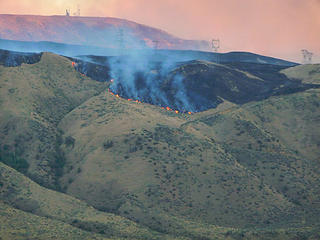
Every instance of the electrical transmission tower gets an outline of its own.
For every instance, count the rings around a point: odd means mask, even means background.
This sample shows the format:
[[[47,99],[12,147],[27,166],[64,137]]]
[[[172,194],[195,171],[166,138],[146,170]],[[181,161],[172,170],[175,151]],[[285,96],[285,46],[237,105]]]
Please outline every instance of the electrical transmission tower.
[[[211,41],[213,52],[217,54],[215,54],[216,56],[216,63],[219,63],[220,61],[220,54],[218,52],[220,48],[220,40],[218,39],[212,39],[212,43]]]
[[[312,63],[312,59],[313,53],[308,51],[309,50],[303,49],[301,51],[303,56],[303,60],[302,63],[305,64],[310,64]]]
[[[77,11],[72,15],[76,16],[80,16],[80,6],[78,3],[77,7]]]
[[[125,43],[124,30],[121,28],[120,28],[118,33],[117,36],[118,48],[120,52],[121,56],[122,55],[125,48]]]
[[[218,39],[212,39],[212,43],[211,41],[213,52],[217,53],[219,51],[220,47],[220,40]]]

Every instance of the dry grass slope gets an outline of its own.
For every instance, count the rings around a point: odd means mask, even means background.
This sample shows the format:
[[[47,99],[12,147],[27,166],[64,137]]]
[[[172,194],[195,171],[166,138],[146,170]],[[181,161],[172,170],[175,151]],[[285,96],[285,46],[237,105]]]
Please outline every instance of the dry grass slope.
[[[283,73],[289,77],[289,78],[301,80],[305,83],[320,84],[320,64],[309,64],[307,65],[302,65],[294,67],[289,68],[282,71],[282,73]]]
[[[77,231],[87,231],[92,233],[92,237],[96,233],[113,239],[114,238],[147,239],[171,239],[171,238],[158,234],[138,225],[138,224],[122,217],[112,214],[98,211],[84,202],[65,194],[53,191],[40,186],[10,167],[0,163],[0,198],[4,209],[12,208],[18,213],[24,216],[32,216],[36,221],[47,218],[54,220],[61,225],[69,225],[69,227],[78,228]],[[10,218],[18,219],[18,216],[8,215],[8,221],[14,221]],[[22,226],[24,221],[19,221]],[[12,211],[9,209],[8,214]],[[27,224],[33,225],[31,222]]]
[[[11,68],[0,66],[0,105],[1,109],[0,118],[0,142],[2,151],[13,153],[21,158],[26,159],[30,166],[27,172],[34,180],[47,186],[55,187],[57,175],[61,175],[61,169],[64,161],[62,156],[57,149],[60,139],[61,134],[57,129],[57,125],[64,115],[83,102],[107,88],[105,84],[93,81],[75,71],[68,59],[48,53],[44,53],[40,62],[31,65],[25,64],[21,66]]]
[[[207,112],[189,116],[173,114],[149,105],[129,102],[105,93],[96,96],[67,115],[58,126],[64,131],[64,138],[71,137],[75,140],[72,146],[61,146],[68,160],[62,180],[62,185],[67,193],[86,201],[99,209],[117,213],[144,224],[160,232],[192,234],[199,239],[201,231],[195,233],[181,228],[186,219],[201,224],[217,225],[238,228],[250,228],[254,226],[269,226],[267,228],[307,226],[314,223],[318,215],[312,212],[312,207],[319,197],[317,188],[319,172],[315,166],[294,151],[296,146],[292,146],[277,136],[277,129],[273,129],[275,133],[270,132],[261,122],[255,114],[250,112],[253,107],[249,104],[242,107],[234,107],[211,115]],[[291,99],[302,94],[273,98],[269,101],[289,102],[287,108],[292,109]],[[307,114],[318,111],[312,108],[314,100],[309,98],[309,93],[302,93],[310,110]],[[306,119],[300,112],[296,113],[292,110],[292,116]],[[306,216],[301,205],[308,202],[308,211]],[[261,103],[267,108],[268,101]],[[275,116],[284,111],[274,112]],[[313,119],[310,124],[318,124]]]
[[[0,67],[1,141],[1,151],[11,152],[28,161],[30,166],[25,176],[0,162],[0,195],[1,219],[5,223],[0,232],[1,238],[26,239],[37,236],[41,239],[50,238],[57,232],[57,236],[66,236],[70,239],[106,238],[147,239],[187,239],[191,240],[232,239],[319,239],[319,205],[320,199],[319,134],[319,90],[315,89],[283,96],[272,97],[267,100],[240,105],[225,102],[217,108],[193,115],[175,114],[151,105],[131,102],[114,96],[105,91],[106,84],[95,82],[76,73],[67,59],[50,54],[44,54],[40,63],[13,68]],[[55,185],[59,186],[66,194],[53,191],[43,187]],[[42,225],[47,224],[47,233],[40,230]],[[301,78],[307,80],[309,69]],[[42,186],[32,181],[28,177],[40,182]]]

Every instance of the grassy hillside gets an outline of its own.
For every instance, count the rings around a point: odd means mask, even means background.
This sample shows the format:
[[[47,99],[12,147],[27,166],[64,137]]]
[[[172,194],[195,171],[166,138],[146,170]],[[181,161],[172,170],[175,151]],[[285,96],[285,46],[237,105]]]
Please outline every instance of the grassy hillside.
[[[68,224],[45,217],[41,217],[31,214],[22,211],[11,207],[4,203],[0,202],[0,212],[1,210],[0,218],[1,222],[0,229],[0,236],[2,240],[23,239],[63,239],[67,240],[72,239],[106,239],[101,236],[89,233],[85,231],[76,228]]]
[[[113,214],[98,211],[91,207],[85,203],[67,195],[43,188],[8,166],[0,163],[0,207],[1,211],[0,218],[1,222],[0,229],[0,239],[94,239],[169,239],[182,239],[180,240],[202,239],[290,239],[301,236],[307,236],[311,239],[318,239],[317,230],[309,227],[303,228],[255,230],[228,228],[219,227],[212,225],[196,223],[185,219],[178,219],[174,217],[162,216],[161,220],[176,224],[174,233],[175,237],[149,230],[131,221]]]
[[[96,82],[76,72],[68,59],[51,54],[43,54],[40,63],[11,68],[0,67],[0,138],[1,147],[0,156],[0,220],[5,223],[0,227],[0,237],[6,239],[54,238],[81,239],[184,239],[192,240],[227,239],[319,239],[320,167],[319,158],[320,134],[319,129],[320,109],[320,89],[312,89],[298,93],[271,97],[265,100],[239,105],[223,100],[218,108],[195,114],[177,114],[152,105],[125,100],[109,93],[105,83]],[[303,82],[309,76],[308,71],[301,69],[307,73],[300,77]],[[65,193],[48,190],[47,186],[53,187]],[[251,73],[239,70],[252,79]],[[42,231],[44,224],[49,231]],[[8,165],[25,174],[19,173]]]
[[[10,215],[10,212],[15,211],[24,218],[29,215],[36,221],[42,221],[47,222],[46,218],[51,219],[65,227],[67,225],[76,232],[90,231],[93,237],[95,233],[111,238],[117,237],[135,239],[170,239],[165,236],[158,234],[140,226],[133,222],[122,217],[112,214],[98,211],[87,204],[79,200],[65,194],[53,191],[40,186],[8,166],[0,163],[0,184],[1,188],[0,195],[3,210],[7,211],[8,217],[8,221],[13,221],[11,218],[19,219],[17,216]],[[33,226],[36,233],[37,231],[37,226]],[[18,221],[23,225],[23,220]],[[84,238],[89,235],[85,233]],[[62,229],[60,234],[64,232]],[[74,228],[78,228],[76,231]],[[16,210],[10,209],[15,208]]]
[[[68,159],[61,184],[67,193],[84,200],[101,210],[115,212],[162,232],[168,232],[175,234],[181,230],[179,223],[187,219],[200,223],[239,228],[266,227],[270,228],[306,226],[315,223],[318,215],[313,209],[319,198],[319,178],[318,163],[308,159],[296,152],[299,146],[291,145],[271,132],[263,124],[259,126],[250,104],[211,114],[207,112],[190,116],[174,114],[150,105],[129,102],[106,93],[94,97],[67,115],[58,126],[64,131],[64,138],[73,138],[73,145],[64,144],[62,148]],[[306,92],[306,102],[310,108],[307,114],[319,112]],[[300,113],[291,110],[292,117],[306,119]],[[292,101],[284,96],[269,101]],[[283,111],[279,111],[273,114],[280,115]],[[295,98],[300,94],[287,96]],[[320,136],[315,131],[315,137]],[[314,120],[311,124],[318,124]],[[316,143],[312,141],[313,148]]]
[[[61,170],[65,161],[63,156],[58,150],[61,135],[57,129],[57,125],[64,115],[89,98],[103,91],[106,87],[103,83],[99,83],[91,80],[79,74],[73,69],[70,61],[62,57],[47,53],[44,53],[40,62],[32,65],[23,64],[22,66],[9,68],[0,66],[0,106],[1,110],[0,117],[0,151],[3,158],[11,159],[11,155],[23,162],[27,161],[29,168],[24,170],[30,176],[37,181],[51,187],[55,187],[56,176],[61,175]]]
[[[291,202],[298,206],[303,206],[304,211],[309,208],[310,213],[315,210],[313,208],[319,204],[319,146],[320,135],[319,128],[319,90],[308,91],[308,92],[272,98],[263,102],[251,103],[232,111],[223,111],[217,114],[206,116],[185,125],[204,133],[207,136],[214,137],[218,143],[222,144],[228,153],[229,153],[243,166],[257,175],[262,183],[270,185],[274,188]]]
[[[294,67],[288,68],[282,71],[284,74],[290,78],[295,79],[301,80],[305,83],[320,84],[320,64],[310,64],[306,65],[302,65]]]

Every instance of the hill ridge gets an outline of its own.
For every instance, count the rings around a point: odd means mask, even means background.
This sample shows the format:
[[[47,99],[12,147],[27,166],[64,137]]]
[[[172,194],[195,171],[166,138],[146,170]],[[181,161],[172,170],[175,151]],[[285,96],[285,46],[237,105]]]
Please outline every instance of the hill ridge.
[[[158,48],[208,50],[209,46],[208,42],[195,40],[183,40],[170,34],[163,30],[120,18],[104,17],[78,17],[58,15],[52,16],[26,15],[8,15],[0,14],[0,38],[11,40],[30,41],[50,41],[63,43],[87,45],[116,48],[121,46],[115,45],[115,41],[119,36],[121,30],[125,36],[124,42],[128,48],[138,48],[145,47],[154,48],[154,40],[158,41]],[[86,32],[89,37],[84,37],[84,32]]]

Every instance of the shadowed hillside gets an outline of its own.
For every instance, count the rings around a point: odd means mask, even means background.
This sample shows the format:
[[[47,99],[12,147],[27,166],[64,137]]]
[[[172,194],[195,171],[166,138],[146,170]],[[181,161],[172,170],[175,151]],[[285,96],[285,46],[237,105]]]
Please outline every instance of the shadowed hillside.
[[[41,58],[42,54],[32,53],[27,53],[15,52],[3,50],[0,49],[0,65],[8,67],[14,67],[19,66],[24,63],[27,64],[33,64],[39,62]]]

